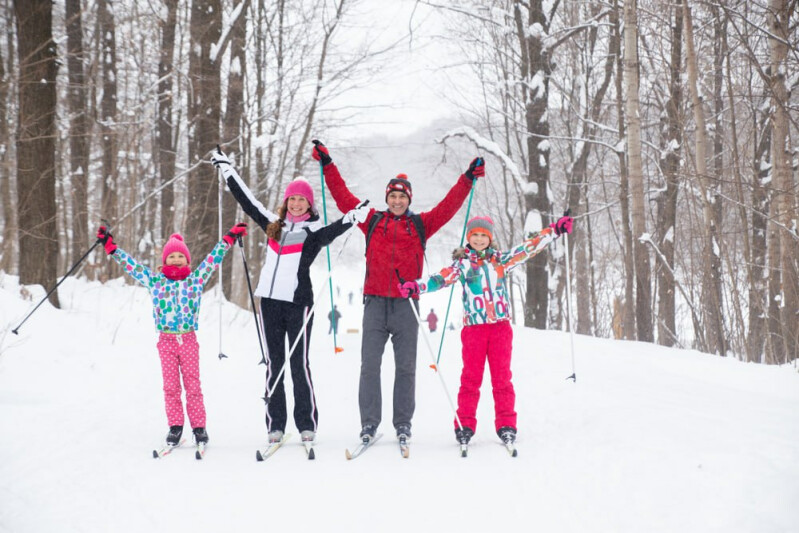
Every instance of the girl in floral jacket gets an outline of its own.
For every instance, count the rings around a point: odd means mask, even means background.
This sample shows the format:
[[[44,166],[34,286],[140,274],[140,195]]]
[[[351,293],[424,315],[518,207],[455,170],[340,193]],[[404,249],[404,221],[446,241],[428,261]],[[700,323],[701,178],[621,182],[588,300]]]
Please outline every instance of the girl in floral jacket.
[[[490,217],[474,217],[467,224],[467,247],[454,250],[452,264],[425,280],[410,281],[400,284],[399,288],[404,297],[435,291],[459,281],[463,287],[464,327],[461,334],[463,365],[457,412],[462,428],[455,422],[456,439],[463,444],[468,443],[476,428],[476,413],[486,359],[490,369],[495,407],[495,430],[504,443],[515,442],[517,416],[515,409],[515,394],[511,379],[512,329],[510,323],[510,305],[507,284],[507,273],[541,251],[560,235],[571,231],[572,219],[566,215],[549,227],[530,237],[517,247],[505,252],[498,251],[493,241],[494,224]]]
[[[181,397],[181,377],[186,390],[186,408],[197,444],[207,444],[206,417],[199,372],[199,346],[195,335],[201,298],[205,285],[237,238],[246,235],[246,224],[241,223],[234,226],[213,249],[193,272],[190,268],[191,255],[180,234],[173,234],[165,245],[162,254],[162,264],[156,273],[141,264],[114,243],[113,236],[101,225],[96,237],[103,242],[106,253],[120,265],[125,272],[147,288],[152,299],[155,324],[159,334],[157,346],[161,362],[166,413],[170,428],[166,440],[168,445],[176,446],[181,442],[184,420],[184,412]]]

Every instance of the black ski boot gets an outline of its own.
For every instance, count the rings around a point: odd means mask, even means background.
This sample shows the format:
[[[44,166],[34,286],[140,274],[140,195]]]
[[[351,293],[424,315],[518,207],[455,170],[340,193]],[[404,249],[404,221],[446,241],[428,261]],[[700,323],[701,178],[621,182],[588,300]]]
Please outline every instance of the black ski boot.
[[[166,438],[166,443],[171,446],[176,446],[180,443],[182,435],[183,430],[183,426],[177,425],[173,425],[175,426],[170,426],[168,434]]]
[[[461,428],[456,428],[455,431],[456,440],[461,444],[469,444],[470,440],[474,435],[474,431],[470,428],[466,427]]]
[[[203,427],[193,428],[194,437],[196,444],[208,444],[209,438],[205,428]]]
[[[373,440],[375,436],[376,432],[377,426],[369,424],[363,426],[360,433],[360,437],[362,441],[367,442]]]
[[[500,439],[506,444],[511,444],[515,443],[516,437],[516,429],[512,427],[508,426],[502,426],[497,432]]]
[[[396,427],[397,438],[401,440],[403,436],[407,442],[411,437],[411,428],[409,424],[401,424]]]

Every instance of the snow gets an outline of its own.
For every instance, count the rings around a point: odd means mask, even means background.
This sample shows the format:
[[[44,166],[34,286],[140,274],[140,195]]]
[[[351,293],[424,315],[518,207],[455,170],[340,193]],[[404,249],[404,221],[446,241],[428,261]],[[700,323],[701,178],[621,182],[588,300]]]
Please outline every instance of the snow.
[[[355,446],[359,427],[357,399],[359,336],[345,330],[359,327],[361,308],[357,294],[363,276],[363,266],[333,271],[342,296],[337,302],[343,314],[339,343],[345,350],[336,355],[327,328],[327,289],[314,287],[323,296],[312,342],[312,364],[321,416],[316,461],[307,461],[290,421],[294,439],[264,464],[255,462],[255,450],[263,444],[263,374],[250,311],[218,300],[215,289],[206,294],[200,317],[201,371],[211,439],[205,461],[196,461],[190,446],[158,461],[150,455],[166,433],[156,341],[146,290],[117,279],[104,284],[68,278],[59,289],[62,311],[45,304],[13,336],[10,332],[44,295],[41,287],[28,287],[33,299],[22,300],[16,276],[0,275],[0,458],[0,532],[41,532],[310,531],[449,531],[464,524],[469,531],[647,532],[786,532],[799,530],[799,410],[799,377],[795,367],[761,365],[642,343],[575,336],[576,383],[566,379],[572,372],[568,334],[515,327],[513,367],[519,417],[519,458],[510,458],[494,434],[490,379],[484,380],[477,433],[468,459],[459,458],[452,430],[452,414],[423,342],[418,345],[417,404],[410,460],[400,458],[390,425],[393,364],[389,345],[383,367],[384,439],[354,462],[344,459],[344,448]],[[460,335],[449,331],[439,367],[451,393],[458,391]],[[447,291],[423,297],[421,311],[433,306],[443,319]],[[320,267],[312,273],[318,285],[327,273]],[[357,293],[352,306],[346,300],[350,289]],[[217,359],[220,345],[229,358]]]

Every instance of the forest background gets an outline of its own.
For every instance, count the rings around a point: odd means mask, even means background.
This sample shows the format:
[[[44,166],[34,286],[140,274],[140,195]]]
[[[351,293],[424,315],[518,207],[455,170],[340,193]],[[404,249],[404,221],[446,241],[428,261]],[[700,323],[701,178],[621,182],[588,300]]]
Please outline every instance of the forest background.
[[[289,180],[304,175],[321,195],[318,164],[310,158],[311,139],[323,139],[352,190],[381,207],[385,183],[398,172],[407,172],[414,186],[414,210],[430,209],[477,154],[486,157],[488,174],[479,184],[470,213],[493,217],[501,245],[509,246],[570,210],[576,221],[567,257],[559,249],[538,256],[511,279],[515,319],[528,327],[567,329],[566,297],[570,293],[573,329],[581,334],[658,343],[769,364],[792,362],[799,356],[799,156],[797,152],[799,63],[798,0],[663,1],[471,0],[448,1],[285,0],[0,0],[0,22],[7,38],[0,43],[0,272],[19,275],[20,286],[40,284],[49,289],[78,261],[77,275],[93,280],[121,276],[97,248],[85,258],[101,220],[109,221],[118,242],[147,264],[157,265],[159,248],[173,231],[181,231],[195,254],[212,247],[220,232],[243,217],[207,160],[219,143],[263,204],[275,209]],[[428,247],[428,271],[442,267],[460,238],[465,209]],[[226,260],[221,278],[226,297],[240,306],[249,305],[242,263]],[[363,239],[331,246],[334,273],[362,263]],[[244,249],[251,273],[260,271],[265,236],[254,230]],[[328,196],[325,208],[330,219],[340,216]],[[572,291],[567,291],[566,258],[569,262]],[[49,303],[59,307],[58,291],[52,292]]]

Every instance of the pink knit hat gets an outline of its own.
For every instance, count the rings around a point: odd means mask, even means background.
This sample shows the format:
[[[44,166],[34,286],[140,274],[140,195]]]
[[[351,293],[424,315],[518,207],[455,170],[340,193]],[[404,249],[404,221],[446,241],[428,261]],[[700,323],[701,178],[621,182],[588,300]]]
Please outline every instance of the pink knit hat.
[[[184,241],[182,236],[178,233],[173,233],[170,237],[166,244],[164,246],[162,256],[162,263],[166,264],[166,259],[171,253],[176,252],[182,253],[186,257],[187,263],[191,264],[191,258],[189,250]]]
[[[313,190],[309,182],[303,178],[299,177],[290,182],[286,188],[284,196],[284,201],[286,201],[290,196],[297,195],[304,197],[309,203],[311,210],[315,211],[314,206],[314,195]]]

